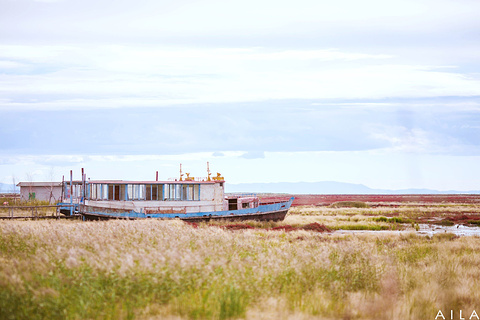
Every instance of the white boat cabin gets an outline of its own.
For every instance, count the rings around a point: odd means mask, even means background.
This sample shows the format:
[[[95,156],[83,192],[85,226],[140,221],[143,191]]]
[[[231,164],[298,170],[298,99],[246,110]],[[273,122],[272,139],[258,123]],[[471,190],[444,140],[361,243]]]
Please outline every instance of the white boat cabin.
[[[70,202],[70,193],[75,197],[71,201],[75,203],[82,202],[88,206],[109,209],[131,210],[147,214],[164,213],[189,213],[234,210],[259,207],[259,199],[254,195],[232,195],[225,198],[224,187],[224,179],[219,180],[185,181],[134,181],[112,180],[95,180],[87,181],[83,184],[79,181],[73,181],[73,188],[70,188],[70,183],[65,181],[64,202]]]

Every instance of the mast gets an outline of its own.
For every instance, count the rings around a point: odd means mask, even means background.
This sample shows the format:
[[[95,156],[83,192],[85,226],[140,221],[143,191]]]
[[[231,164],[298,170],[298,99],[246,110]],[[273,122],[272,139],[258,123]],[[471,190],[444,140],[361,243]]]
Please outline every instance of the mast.
[[[207,177],[207,181],[211,181],[211,177],[210,179],[211,173],[209,167],[209,162],[207,162],[207,172],[208,176]]]
[[[73,213],[73,170],[70,170],[70,214],[72,217]]]

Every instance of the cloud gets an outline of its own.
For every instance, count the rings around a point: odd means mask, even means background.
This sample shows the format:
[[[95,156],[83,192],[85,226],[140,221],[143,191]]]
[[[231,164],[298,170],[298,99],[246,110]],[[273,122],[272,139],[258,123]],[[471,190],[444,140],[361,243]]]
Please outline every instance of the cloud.
[[[153,39],[176,39],[171,41],[180,41],[186,37],[210,37],[217,38],[226,37],[239,38],[260,36],[265,39],[288,35],[295,37],[314,34],[323,38],[349,34],[360,35],[399,31],[414,33],[429,33],[438,29],[444,30],[467,29],[479,24],[476,14],[480,8],[477,1],[460,1],[454,2],[446,0],[390,1],[369,0],[360,2],[351,0],[340,0],[335,2],[306,0],[300,0],[294,3],[269,0],[260,2],[251,0],[237,0],[225,2],[212,0],[194,1],[156,1],[150,0],[134,1],[86,0],[80,3],[68,1],[14,1],[2,0],[9,4],[4,6],[1,29],[6,37],[16,36],[36,38],[40,40],[62,40],[74,38],[79,41],[115,40],[119,39],[144,42]]]
[[[243,156],[257,158],[265,152],[290,151],[350,151],[392,149],[418,153],[471,154],[480,154],[479,130],[480,112],[478,98],[451,97],[443,99],[387,99],[361,103],[358,99],[354,103],[334,101],[288,100],[222,104],[198,104],[170,106],[159,108],[137,108],[37,111],[4,111],[0,113],[3,122],[0,128],[0,135],[5,138],[0,141],[0,154],[83,154],[102,157],[106,156],[156,154],[160,156],[188,153],[205,153],[211,156],[241,156],[244,149],[249,152]]]
[[[250,151],[245,153],[240,157],[247,159],[261,159],[265,158],[265,153],[262,151]]]
[[[212,156],[215,157],[224,157],[225,155],[225,153],[216,151],[217,152],[212,153]]]
[[[424,65],[396,64],[388,63],[393,59],[390,55],[342,51],[337,49],[287,50],[276,50],[261,48],[238,49],[206,48],[168,48],[156,46],[141,46],[134,48],[126,46],[24,46],[0,45],[0,59],[9,71],[0,75],[0,109],[6,110],[19,109],[52,110],[93,108],[154,107],[196,103],[223,103],[288,99],[374,99],[393,97],[471,96],[480,94],[480,78],[474,74],[464,74],[452,68]]]
[[[0,166],[11,165],[24,165],[26,166],[39,164],[49,166],[63,166],[74,165],[88,161],[89,157],[84,155],[31,155],[33,154],[25,155],[10,155],[0,155]]]

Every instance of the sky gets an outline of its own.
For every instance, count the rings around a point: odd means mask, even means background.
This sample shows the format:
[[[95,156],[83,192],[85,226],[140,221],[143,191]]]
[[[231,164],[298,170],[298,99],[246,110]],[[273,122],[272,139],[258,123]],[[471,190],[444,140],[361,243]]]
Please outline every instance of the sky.
[[[230,0],[169,1],[163,0],[0,0],[0,183],[10,184],[14,181],[59,181],[73,169],[75,178],[80,178],[81,167],[93,179],[154,180],[156,170],[162,180],[178,176],[179,165],[193,176],[206,177],[207,161],[213,174],[220,172],[228,183],[335,181],[360,184],[379,189],[429,188],[439,190],[480,190],[480,0],[363,0],[298,0],[294,1]]]

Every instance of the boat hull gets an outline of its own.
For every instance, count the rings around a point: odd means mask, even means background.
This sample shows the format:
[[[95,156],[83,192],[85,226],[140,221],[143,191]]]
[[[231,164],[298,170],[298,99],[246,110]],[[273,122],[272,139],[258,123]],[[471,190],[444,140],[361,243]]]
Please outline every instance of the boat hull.
[[[236,215],[224,216],[201,217],[195,218],[181,218],[181,220],[192,222],[204,222],[220,220],[237,221],[249,220],[262,221],[283,221],[289,210],[285,210],[281,211],[268,212],[255,214],[246,214],[242,215],[240,214]]]
[[[289,210],[284,210],[282,211],[278,211],[261,213],[251,214],[242,214],[219,216],[184,217],[168,218],[157,217],[151,218],[156,219],[164,219],[166,220],[177,219],[189,222],[205,222],[222,220],[231,221],[243,221],[247,220],[264,221],[283,221]],[[80,214],[87,220],[108,220],[115,219],[132,220],[149,219],[150,217],[143,218],[137,217],[106,215],[108,214],[96,213],[89,212]]]
[[[152,219],[177,219],[191,222],[214,221],[219,220],[240,221],[245,220],[268,221],[282,221],[286,216],[294,198],[292,198],[287,201],[261,205],[256,208],[252,208],[224,211],[203,212],[184,214],[146,214],[141,212],[129,211],[118,209],[112,210],[112,209],[83,205],[79,205],[79,212],[85,219],[90,220],[125,219],[129,220]]]

